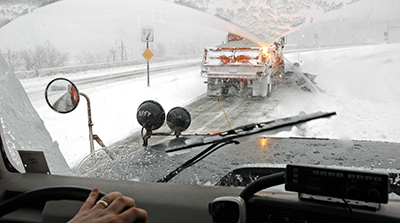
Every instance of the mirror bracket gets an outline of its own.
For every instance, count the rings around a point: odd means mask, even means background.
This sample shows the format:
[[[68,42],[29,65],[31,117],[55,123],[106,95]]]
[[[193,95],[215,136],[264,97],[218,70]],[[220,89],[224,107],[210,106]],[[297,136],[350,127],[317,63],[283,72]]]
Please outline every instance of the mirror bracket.
[[[68,113],[74,110],[78,106],[79,100],[79,95],[83,96],[87,101],[88,123],[89,130],[90,150],[94,163],[95,161],[94,140],[104,149],[112,160],[114,159],[110,152],[98,136],[93,134],[92,126],[93,126],[92,118],[91,113],[91,104],[88,95],[78,91],[78,90],[74,83],[67,79],[63,78],[56,78],[49,83],[46,88],[45,93],[45,97],[46,101],[51,108],[55,111],[61,113]]]

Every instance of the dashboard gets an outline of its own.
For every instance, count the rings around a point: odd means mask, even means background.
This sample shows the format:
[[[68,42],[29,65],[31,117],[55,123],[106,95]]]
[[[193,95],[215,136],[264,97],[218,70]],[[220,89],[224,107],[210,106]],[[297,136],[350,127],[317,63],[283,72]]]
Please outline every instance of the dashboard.
[[[247,222],[396,222],[400,220],[398,213],[399,203],[391,201],[388,206],[389,179],[387,173],[370,172],[338,168],[331,168],[306,165],[298,165],[290,164],[286,166],[285,172],[280,172],[261,177],[246,187],[239,196],[217,197],[209,206],[209,211],[215,223],[236,222],[242,223]],[[298,193],[264,193],[253,195],[260,190],[285,183],[285,190]]]
[[[252,190],[253,186],[239,187],[188,185],[169,183],[159,183],[120,181],[31,173],[22,174],[9,172],[4,165],[4,162],[0,162],[0,202],[30,191],[48,187],[70,186],[91,188],[96,187],[106,193],[114,191],[119,191],[125,195],[134,198],[138,207],[145,209],[149,214],[149,222],[258,222],[367,222],[399,222],[400,201],[391,199],[386,203],[379,204],[379,208],[353,205],[337,201],[329,201],[299,197],[298,192],[273,192],[261,190],[265,187],[269,187],[271,180],[264,181]],[[82,205],[81,201],[61,200],[57,201],[50,201],[32,206],[24,207],[13,213],[8,214],[0,218],[0,222],[65,222],[73,217]],[[234,219],[230,221],[219,221],[213,217],[213,204],[221,198],[224,203],[227,198],[234,198],[234,205],[227,205],[227,212],[245,213],[246,218]],[[295,166],[290,166],[284,175],[280,172],[274,173],[267,176],[278,176],[272,184],[286,184],[287,174],[293,174]],[[297,171],[307,173],[303,176],[298,175],[299,179],[311,177],[307,174],[313,174],[314,170],[308,171],[307,166]],[[247,199],[240,210],[237,202],[244,191],[249,192],[242,197]],[[353,173],[342,170],[324,169],[329,177],[329,172],[342,173],[349,175]],[[316,179],[327,177],[320,169]],[[355,179],[348,180],[354,183],[360,173],[356,172]],[[229,220],[229,218],[222,218],[222,220]],[[375,182],[372,186],[378,186]]]

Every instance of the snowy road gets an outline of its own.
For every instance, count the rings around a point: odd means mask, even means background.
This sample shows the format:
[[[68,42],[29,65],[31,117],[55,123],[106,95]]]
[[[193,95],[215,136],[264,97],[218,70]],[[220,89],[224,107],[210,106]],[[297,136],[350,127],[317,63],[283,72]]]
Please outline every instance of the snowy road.
[[[288,88],[295,89],[294,94],[302,94],[300,87],[293,82],[289,81],[284,85],[274,87],[274,93],[269,97],[262,98],[258,97],[254,98],[242,96],[232,95],[228,97],[209,97],[204,94],[196,99],[198,100],[184,106],[191,115],[191,126],[182,134],[207,134],[216,131],[227,131],[231,125],[232,128],[258,122],[265,122],[277,118],[270,115],[277,107],[280,102],[279,95],[281,91],[287,91]],[[135,134],[115,144],[116,145],[120,145],[134,143],[142,143],[139,134]],[[153,136],[149,141],[150,145],[154,145],[166,140],[173,138],[171,137]],[[154,131],[157,132],[171,132],[165,124],[161,129]],[[224,111],[226,112],[227,117],[226,119]]]

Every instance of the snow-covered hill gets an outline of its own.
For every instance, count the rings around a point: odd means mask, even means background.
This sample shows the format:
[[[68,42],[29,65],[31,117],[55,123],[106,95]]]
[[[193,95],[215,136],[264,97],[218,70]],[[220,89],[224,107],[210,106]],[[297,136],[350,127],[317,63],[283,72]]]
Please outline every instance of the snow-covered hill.
[[[211,23],[227,23],[222,20],[210,15],[172,3],[160,0],[156,5],[153,1],[127,0],[112,1],[102,0],[64,0],[38,9],[13,21],[0,29],[0,49],[4,52],[8,50],[17,51],[28,49],[33,49],[37,46],[44,45],[48,42],[57,49],[68,54],[70,63],[77,62],[90,58],[102,58],[103,62],[115,60],[121,60],[121,56],[126,60],[143,59],[141,55],[146,48],[145,43],[141,42],[141,34],[142,28],[153,29],[155,41],[149,45],[156,57],[165,57],[177,55],[191,55],[203,52],[204,47],[213,46],[221,43],[225,38],[226,32],[212,28]]]
[[[0,1],[0,28],[15,19],[28,13],[30,13],[35,9],[58,1],[60,0],[44,0],[46,1],[40,0],[2,0],[4,1]]]

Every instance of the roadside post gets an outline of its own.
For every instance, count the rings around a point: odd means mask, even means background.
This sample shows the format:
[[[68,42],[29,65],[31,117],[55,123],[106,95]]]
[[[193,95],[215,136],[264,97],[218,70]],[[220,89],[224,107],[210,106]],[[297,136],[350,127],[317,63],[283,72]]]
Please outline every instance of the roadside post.
[[[149,66],[149,61],[153,56],[154,54],[150,51],[149,46],[149,42],[153,42],[154,40],[154,33],[152,29],[142,29],[141,41],[144,42],[146,42],[146,49],[142,55],[147,61],[147,84],[148,88],[150,85],[150,81]]]

